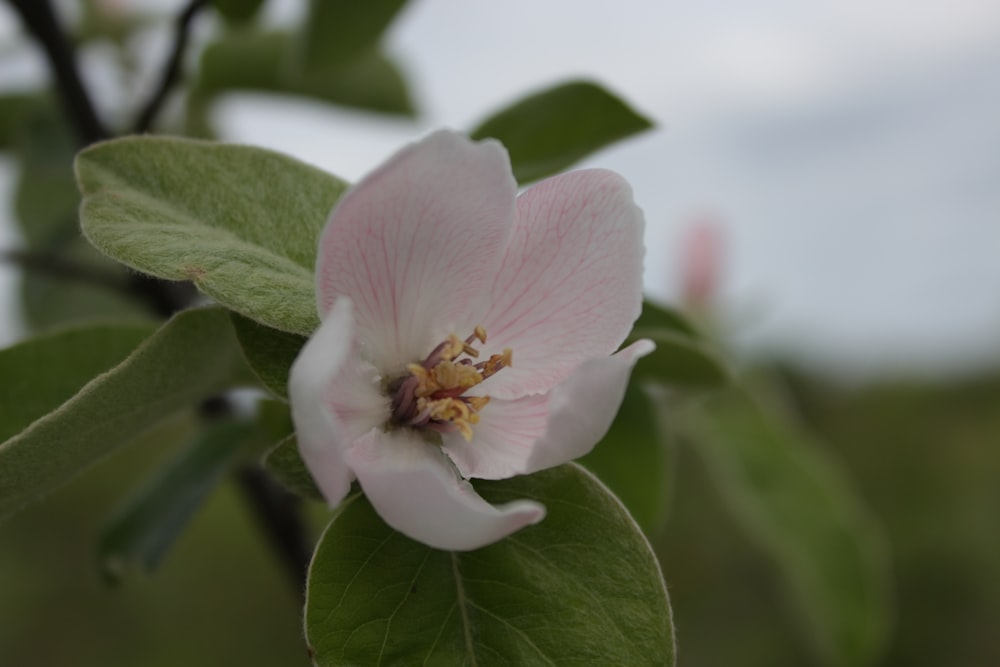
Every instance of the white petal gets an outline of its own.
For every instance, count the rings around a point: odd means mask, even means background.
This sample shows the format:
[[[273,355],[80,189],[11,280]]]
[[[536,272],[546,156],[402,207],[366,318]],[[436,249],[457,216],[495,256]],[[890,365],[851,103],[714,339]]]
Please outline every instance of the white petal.
[[[439,447],[428,443],[411,432],[401,430],[388,433],[374,431],[355,442],[348,451],[347,458],[369,500],[382,518],[392,527],[411,538],[438,549],[464,551],[486,546],[544,518],[545,508],[539,504],[525,499],[498,506],[492,506],[479,496],[467,481],[461,479]]]
[[[288,385],[290,406],[300,453],[321,491],[332,506],[337,505],[347,493],[353,476],[342,459],[341,451],[350,441],[385,420],[388,413],[388,402],[369,385],[359,382],[364,373],[354,342],[352,309],[350,299],[339,299],[313,335],[304,346],[291,368]]]
[[[585,170],[560,175],[537,184],[518,198],[516,219],[500,270],[490,292],[491,309],[482,323],[489,337],[483,353],[496,353],[507,347],[513,349],[513,366],[490,379],[481,390],[495,398],[515,398],[530,393],[544,393],[566,377],[585,360],[612,354],[627,336],[641,308],[644,221],[641,210],[634,204],[630,187],[617,173],[601,170]]]
[[[549,468],[583,456],[606,434],[618,411],[635,362],[653,350],[655,346],[650,340],[640,340],[610,357],[603,357],[585,362],[565,380],[546,394],[529,396],[513,400],[493,400],[480,411],[480,422],[474,426],[472,442],[467,442],[458,434],[444,434],[443,447],[465,477],[499,479]]]
[[[514,217],[516,188],[506,152],[496,141],[475,143],[458,134],[442,130],[406,148],[360,182],[338,202],[321,237],[316,275],[319,310],[326,313],[338,296],[349,296],[354,302],[360,340],[370,361],[384,374],[395,375],[408,363],[420,361],[450,333],[467,337],[487,306],[482,296],[495,275]]]

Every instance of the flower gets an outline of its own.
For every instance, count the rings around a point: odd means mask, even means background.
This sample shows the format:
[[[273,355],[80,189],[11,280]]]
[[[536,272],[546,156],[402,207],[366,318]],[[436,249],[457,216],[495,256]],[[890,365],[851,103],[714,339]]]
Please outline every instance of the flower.
[[[301,455],[327,500],[335,507],[346,495],[355,477],[379,515],[397,531],[438,549],[468,550],[487,545],[545,517],[545,507],[527,499],[494,506],[477,495],[468,478],[501,479],[558,465],[587,453],[608,429],[620,405],[634,362],[654,348],[650,341],[640,340],[615,354],[641,310],[642,218],[625,180],[608,170],[582,170],[547,179],[518,196],[507,153],[495,140],[475,143],[453,132],[439,131],[404,149],[350,190],[336,205],[321,236],[316,271],[317,302],[322,322],[291,368],[289,394]]]

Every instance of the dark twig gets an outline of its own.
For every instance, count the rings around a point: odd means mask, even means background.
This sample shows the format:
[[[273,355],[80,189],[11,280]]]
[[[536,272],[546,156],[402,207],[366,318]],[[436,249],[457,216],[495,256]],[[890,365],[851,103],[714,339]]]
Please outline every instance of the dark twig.
[[[107,134],[98,117],[92,102],[83,84],[78,71],[71,43],[59,25],[49,0],[9,0],[20,15],[27,29],[34,35],[45,51],[57,83],[57,87],[64,110],[74,128],[80,145],[85,146],[106,138]]]
[[[299,592],[300,602],[304,602],[304,586],[307,572],[312,553],[312,545],[306,537],[307,533],[301,514],[301,499],[284,489],[259,467],[249,465],[237,470],[236,479],[245,499],[252,508],[261,528],[270,539],[289,579]]]
[[[167,97],[180,78],[181,68],[185,50],[189,39],[190,27],[199,11],[207,4],[205,0],[191,0],[178,16],[175,26],[174,43],[168,62],[162,73],[160,82],[153,94],[141,112],[134,126],[134,133],[139,134],[148,132],[151,128]]]

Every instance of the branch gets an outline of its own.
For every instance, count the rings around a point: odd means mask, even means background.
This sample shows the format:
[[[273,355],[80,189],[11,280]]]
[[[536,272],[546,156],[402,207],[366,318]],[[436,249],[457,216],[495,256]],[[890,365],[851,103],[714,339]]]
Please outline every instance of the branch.
[[[22,19],[29,32],[33,34],[42,47],[48,59],[57,83],[56,87],[65,112],[74,128],[80,147],[105,139],[108,135],[98,117],[89,95],[84,87],[77,68],[72,46],[57,21],[49,0],[9,0]]]
[[[133,130],[136,134],[148,132],[151,128],[166,99],[173,88],[179,81],[184,52],[188,43],[190,27],[196,15],[206,4],[206,0],[191,0],[179,15],[176,21],[173,48],[166,66],[162,73],[160,83],[138,117]]]
[[[299,593],[300,602],[304,603],[304,586],[312,552],[312,545],[306,537],[307,533],[301,512],[301,499],[283,488],[263,470],[255,466],[249,465],[237,470],[236,479],[245,499],[253,510],[260,526],[275,550],[291,583]]]

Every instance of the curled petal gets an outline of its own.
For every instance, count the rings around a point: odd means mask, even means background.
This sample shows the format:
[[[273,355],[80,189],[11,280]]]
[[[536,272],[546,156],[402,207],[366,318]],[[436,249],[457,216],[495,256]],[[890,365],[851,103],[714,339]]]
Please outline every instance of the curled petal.
[[[603,170],[583,170],[544,180],[521,195],[517,201],[517,216],[498,275],[490,289],[490,309],[482,322],[490,336],[484,352],[488,354],[513,349],[513,366],[496,375],[482,391],[496,398],[515,398],[531,393],[544,393],[564,379],[585,360],[611,354],[627,336],[641,308],[644,221],[641,210],[634,204],[630,186],[617,174]]]
[[[392,527],[411,538],[438,549],[465,551],[488,545],[544,518],[545,508],[537,503],[523,499],[495,507],[482,499],[467,481],[461,479],[441,450],[408,431],[382,432],[375,430],[353,443],[346,456],[366,495],[380,516]]]
[[[480,411],[480,421],[474,428],[473,442],[467,442],[458,434],[444,434],[443,447],[464,477],[500,479],[553,467],[585,455],[607,432],[618,411],[635,362],[653,350],[654,344],[644,338],[611,356],[593,359],[583,363],[567,378],[546,394],[528,396],[513,400],[493,400]]]
[[[353,327],[350,300],[342,299],[335,304],[317,330],[304,346],[291,368],[288,384],[289,399],[300,453],[320,489],[331,506],[338,504],[348,492],[353,476],[339,453],[344,440],[344,428],[326,406],[325,395],[331,381],[349,361],[348,357],[352,349]]]
[[[359,337],[370,361],[385,375],[394,375],[409,363],[423,358],[444,336],[475,323],[484,306],[480,298],[494,276],[514,217],[516,188],[506,152],[496,141],[475,143],[455,133],[441,130],[402,150],[348,192],[335,207],[321,238],[316,274],[319,312],[327,313],[338,296],[348,296],[354,301]]]

